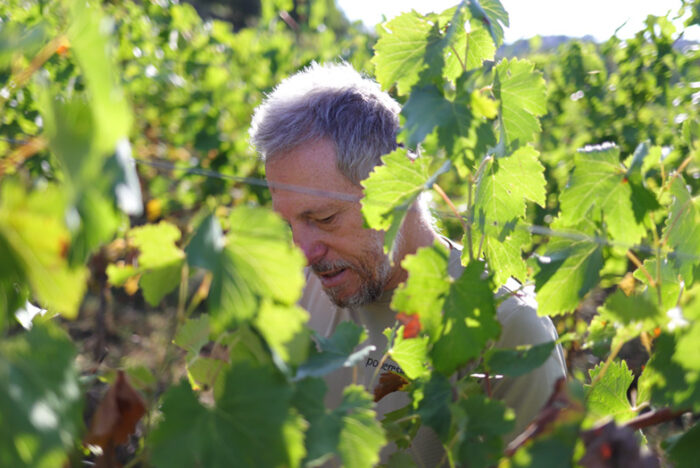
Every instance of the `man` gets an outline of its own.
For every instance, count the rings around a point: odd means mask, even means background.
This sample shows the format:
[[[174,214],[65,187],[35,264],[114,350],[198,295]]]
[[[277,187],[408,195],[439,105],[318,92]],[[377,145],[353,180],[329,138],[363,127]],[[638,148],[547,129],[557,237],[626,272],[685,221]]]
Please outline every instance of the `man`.
[[[290,225],[294,240],[308,260],[307,283],[300,304],[310,312],[310,326],[325,337],[331,335],[340,320],[352,320],[365,326],[376,350],[354,375],[350,368],[329,375],[326,403],[330,406],[338,405],[344,387],[355,379],[371,392],[376,384],[377,368],[387,342],[381,331],[395,323],[395,313],[389,306],[394,289],[407,278],[407,272],[400,267],[401,260],[421,247],[441,242],[451,250],[449,272],[454,277],[461,275],[460,250],[435,232],[419,202],[408,212],[399,233],[399,242],[393,253],[393,263],[383,252],[383,233],[363,228],[360,200],[363,193],[360,183],[381,161],[381,156],[396,148],[400,106],[374,82],[364,78],[347,64],[313,65],[283,81],[255,112],[251,127],[251,140],[264,160],[274,208]],[[563,358],[559,347],[544,365],[526,376],[494,383],[492,394],[516,410],[516,435],[534,417],[550,395],[555,381],[566,373]],[[546,342],[557,338],[550,319],[537,317],[532,295],[513,295],[499,306],[498,316],[503,332],[496,346],[505,347]],[[417,437],[411,450],[422,466],[436,466],[443,457],[436,435],[424,428]],[[401,392],[393,392],[378,402],[378,416],[406,405],[407,397]],[[384,370],[399,370],[395,363],[386,362]]]

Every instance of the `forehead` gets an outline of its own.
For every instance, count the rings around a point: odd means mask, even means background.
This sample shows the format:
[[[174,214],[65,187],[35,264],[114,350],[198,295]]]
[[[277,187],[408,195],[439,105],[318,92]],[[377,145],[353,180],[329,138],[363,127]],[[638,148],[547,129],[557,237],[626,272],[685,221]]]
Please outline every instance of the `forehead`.
[[[362,189],[351,182],[337,169],[335,151],[333,143],[325,139],[302,144],[291,150],[285,152],[266,162],[266,176],[269,183],[275,209],[279,211],[286,217],[290,214],[284,211],[301,212],[311,210],[320,210],[333,205],[358,201],[362,195]]]

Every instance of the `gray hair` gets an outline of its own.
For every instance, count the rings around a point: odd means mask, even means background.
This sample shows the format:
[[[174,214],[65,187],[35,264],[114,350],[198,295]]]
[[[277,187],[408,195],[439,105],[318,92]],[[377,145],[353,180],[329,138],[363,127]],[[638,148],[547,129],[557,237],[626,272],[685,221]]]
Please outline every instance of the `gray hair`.
[[[250,128],[250,139],[264,160],[275,157],[306,142],[327,138],[335,144],[338,170],[356,185],[366,178],[373,168],[381,163],[381,156],[392,151],[397,147],[396,136],[399,129],[399,104],[380,88],[376,82],[362,76],[347,63],[328,64],[320,65],[314,62],[306,68],[282,81],[255,111]]]

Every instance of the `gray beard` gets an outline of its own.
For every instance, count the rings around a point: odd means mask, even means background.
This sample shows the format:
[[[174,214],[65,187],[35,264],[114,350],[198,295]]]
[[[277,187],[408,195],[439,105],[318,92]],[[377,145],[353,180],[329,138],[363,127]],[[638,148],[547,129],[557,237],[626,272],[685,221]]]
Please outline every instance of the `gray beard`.
[[[342,298],[338,297],[338,293],[341,288],[332,288],[328,289],[324,288],[324,291],[333,303],[340,307],[359,306],[366,305],[375,301],[382,295],[385,287],[388,282],[391,270],[391,265],[387,256],[382,253],[382,259],[378,264],[373,267],[369,265],[362,264],[358,267],[344,261],[339,261],[331,263],[322,263],[311,266],[313,270],[318,273],[338,268],[348,268],[354,270],[358,275],[361,281],[359,290],[354,294],[348,297]],[[370,256],[367,258],[374,258]]]

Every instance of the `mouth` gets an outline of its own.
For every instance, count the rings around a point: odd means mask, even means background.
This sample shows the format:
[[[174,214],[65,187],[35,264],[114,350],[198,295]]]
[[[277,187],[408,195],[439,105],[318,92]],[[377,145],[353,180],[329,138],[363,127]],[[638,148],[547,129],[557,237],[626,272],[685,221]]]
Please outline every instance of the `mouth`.
[[[348,273],[348,268],[345,267],[323,272],[317,272],[317,275],[321,282],[324,288],[329,289],[338,286],[344,282]]]

